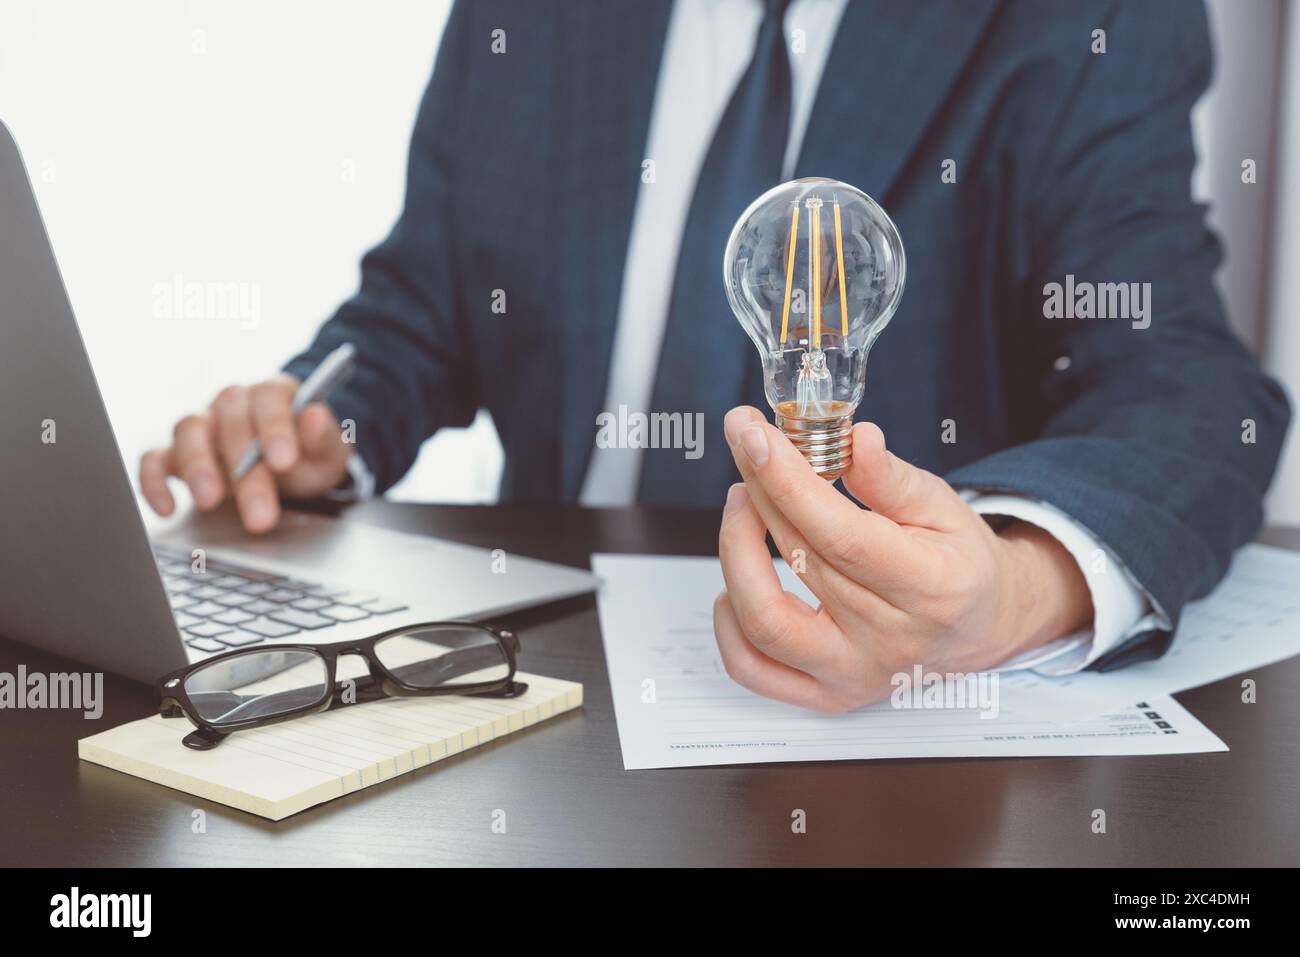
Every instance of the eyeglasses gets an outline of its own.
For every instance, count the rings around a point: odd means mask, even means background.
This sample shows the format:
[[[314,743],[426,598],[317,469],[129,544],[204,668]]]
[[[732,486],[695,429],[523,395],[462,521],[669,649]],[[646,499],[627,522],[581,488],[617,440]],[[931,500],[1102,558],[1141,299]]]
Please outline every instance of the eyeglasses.
[[[185,746],[199,751],[214,748],[230,734],[336,708],[391,697],[451,695],[515,697],[527,691],[527,685],[514,680],[519,642],[513,633],[475,622],[451,621],[408,625],[358,641],[319,645],[280,644],[227,652],[174,671],[159,680],[160,714],[167,718],[187,717],[197,728],[183,739]],[[355,678],[338,679],[339,656],[358,656],[368,667]]]

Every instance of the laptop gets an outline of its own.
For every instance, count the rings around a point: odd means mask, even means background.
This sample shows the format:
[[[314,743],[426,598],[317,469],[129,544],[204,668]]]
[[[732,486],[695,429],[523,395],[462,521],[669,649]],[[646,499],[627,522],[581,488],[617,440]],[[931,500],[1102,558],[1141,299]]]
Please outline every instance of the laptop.
[[[233,507],[146,526],[107,416],[17,145],[0,121],[0,635],[147,683],[190,661],[257,644],[349,641],[415,622],[482,617],[590,591],[597,579],[578,569],[302,512],[286,511],[280,527],[261,538],[242,534]]]

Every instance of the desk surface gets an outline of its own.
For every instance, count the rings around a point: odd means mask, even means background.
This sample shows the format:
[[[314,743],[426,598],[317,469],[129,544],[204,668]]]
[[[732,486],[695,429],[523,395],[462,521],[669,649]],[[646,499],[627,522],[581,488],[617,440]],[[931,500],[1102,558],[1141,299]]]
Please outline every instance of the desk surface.
[[[590,595],[511,616],[523,639],[522,669],[580,681],[586,686],[583,709],[284,821],[269,822],[77,760],[76,740],[88,732],[150,714],[155,702],[146,687],[106,675],[104,718],[92,726],[77,712],[0,711],[0,865],[554,865],[775,864],[810,865],[1295,865],[1300,856],[1300,658],[1249,672],[1258,682],[1258,704],[1241,704],[1239,680],[1224,680],[1177,697],[1230,746],[1230,753],[1161,757],[901,760],[623,771],[594,600]],[[376,502],[350,510],[348,518],[585,566],[591,551],[714,554],[717,515],[679,511],[421,506]],[[0,669],[63,670],[53,657],[0,640]],[[1300,531],[1274,531],[1263,540],[1300,549]],[[1107,810],[1108,834],[1090,833],[1094,808]],[[807,834],[790,833],[793,808],[807,811]],[[495,809],[506,810],[507,834],[492,833]],[[206,811],[206,833],[192,833],[193,810]]]

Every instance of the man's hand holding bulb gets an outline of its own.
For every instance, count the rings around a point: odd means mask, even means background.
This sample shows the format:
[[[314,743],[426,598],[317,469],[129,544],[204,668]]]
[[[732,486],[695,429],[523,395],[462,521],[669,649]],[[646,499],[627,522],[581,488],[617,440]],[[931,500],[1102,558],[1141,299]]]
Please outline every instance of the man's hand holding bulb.
[[[842,712],[889,696],[892,676],[918,665],[936,673],[982,671],[1085,626],[1093,616],[1089,591],[1075,560],[1051,535],[1027,523],[1015,523],[998,535],[945,481],[890,454],[878,427],[862,422],[853,428],[852,463],[842,477],[845,488],[870,509],[863,509],[814,472],[799,451],[755,408],[732,409],[725,421],[726,438],[744,481],[731,488],[722,521],[718,546],[727,588],[714,604],[714,629],[725,666],[735,681],[760,694],[819,711]],[[782,589],[765,540],[768,531],[785,560],[803,569],[800,577],[822,603],[818,609]]]
[[[744,482],[730,488],[718,545],[727,588],[714,605],[715,631],[725,665],[735,681],[761,694],[820,711],[846,711],[889,696],[893,676],[917,666],[943,673],[982,671],[1080,628],[1092,618],[1091,595],[1074,558],[1048,533],[1022,521],[997,534],[943,479],[892,456],[878,427],[851,421],[865,388],[867,354],[897,309],[905,284],[906,258],[899,229],[877,203],[854,186],[821,177],[780,184],[755,200],[733,227],[724,256],[724,282],[732,310],[757,349],[763,365],[765,390],[779,429],[752,407],[735,408],[726,416],[725,435]],[[782,588],[766,544],[767,532],[822,605],[815,609]],[[867,509],[861,508],[826,481],[837,477]]]

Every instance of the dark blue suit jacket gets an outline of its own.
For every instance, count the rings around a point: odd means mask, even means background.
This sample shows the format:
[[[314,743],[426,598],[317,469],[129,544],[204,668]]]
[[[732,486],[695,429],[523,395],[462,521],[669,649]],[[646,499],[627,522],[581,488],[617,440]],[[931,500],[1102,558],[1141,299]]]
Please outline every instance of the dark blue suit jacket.
[[[1188,189],[1194,158],[1188,114],[1211,75],[1207,28],[1200,3],[1043,3],[1036,0],[851,0],[830,55],[795,173],[843,179],[881,201],[897,222],[906,246],[909,274],[901,308],[872,353],[861,417],[880,423],[894,452],[958,485],[1034,496],[1065,510],[1113,550],[1170,616],[1221,578],[1233,549],[1254,537],[1289,415],[1286,399],[1227,328],[1212,278],[1221,253]],[[604,399],[625,254],[671,1],[461,0],[455,5],[412,138],[405,210],[390,236],[364,258],[362,286],[287,369],[301,376],[342,340],[359,346],[359,373],[332,403],[340,416],[356,419],[359,450],[385,489],[409,468],[422,441],[442,426],[467,426],[480,406],[491,411],[506,453],[502,500],[574,501],[580,492]],[[643,491],[643,501],[719,507],[736,471],[720,431],[724,412],[744,400],[763,407],[756,354],[731,315],[723,313],[709,330],[711,370],[665,411],[702,410],[707,430],[702,460],[678,460],[681,480]],[[1152,283],[1152,323],[1141,331],[1122,320],[1044,318],[1044,285],[1075,281]],[[1107,53],[1090,52],[1097,28],[1107,31]],[[496,29],[506,30],[506,54],[491,49]],[[492,311],[495,289],[506,294],[507,314]],[[940,178],[947,159],[955,160],[956,184]],[[955,423],[957,442],[943,442],[945,419]]]

